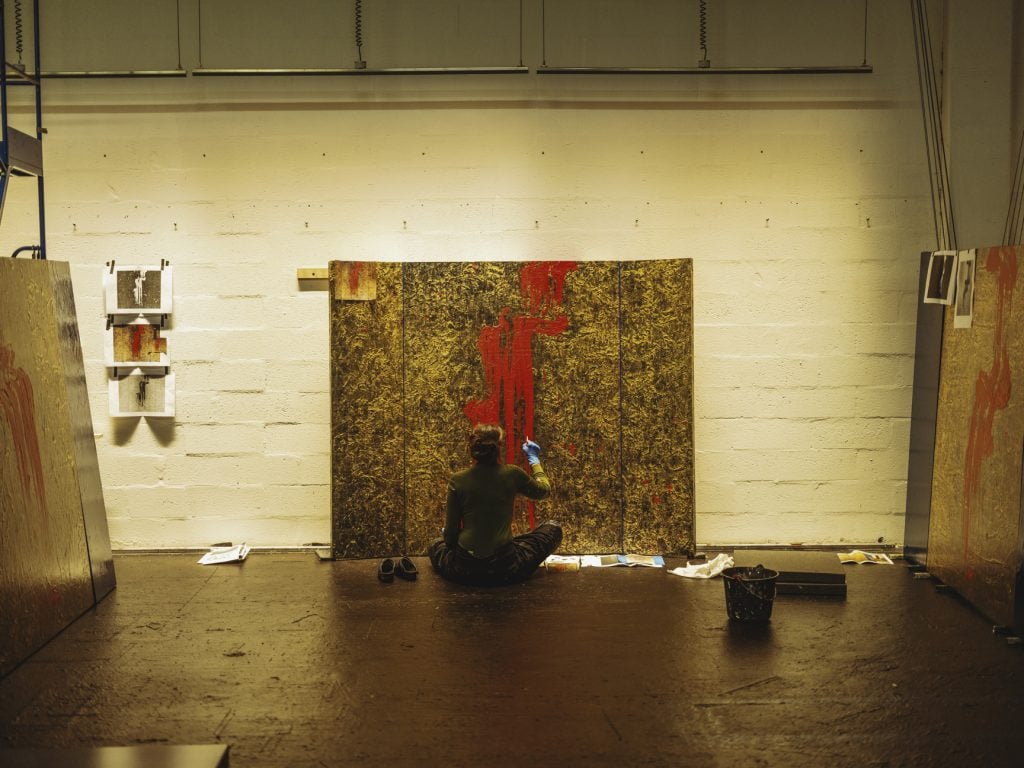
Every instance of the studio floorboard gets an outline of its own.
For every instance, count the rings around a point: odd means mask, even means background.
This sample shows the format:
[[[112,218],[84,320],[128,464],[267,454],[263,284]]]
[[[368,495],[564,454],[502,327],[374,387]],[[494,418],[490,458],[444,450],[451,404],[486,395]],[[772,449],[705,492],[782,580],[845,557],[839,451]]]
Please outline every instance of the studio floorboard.
[[[493,590],[457,588],[436,578],[422,558],[417,582],[378,583],[375,561],[321,562],[312,554],[254,554],[240,565],[199,566],[190,555],[135,555],[116,558],[118,589],[0,683],[0,747],[68,747],[228,743],[232,767],[389,766],[909,766],[1024,765],[1024,650],[993,635],[991,624],[965,603],[898,565],[847,566],[848,595],[845,599],[779,595],[767,625],[737,625],[726,618],[722,580],[691,581],[660,570],[639,568],[585,569],[576,573],[539,573],[525,585]]]

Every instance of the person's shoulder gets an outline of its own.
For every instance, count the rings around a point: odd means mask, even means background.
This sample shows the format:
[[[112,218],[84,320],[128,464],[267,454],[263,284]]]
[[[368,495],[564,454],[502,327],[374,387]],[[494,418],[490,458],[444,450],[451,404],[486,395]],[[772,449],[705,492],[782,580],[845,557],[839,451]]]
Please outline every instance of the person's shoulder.
[[[501,471],[506,474],[518,476],[529,477],[529,474],[521,467],[518,464],[503,464]]]

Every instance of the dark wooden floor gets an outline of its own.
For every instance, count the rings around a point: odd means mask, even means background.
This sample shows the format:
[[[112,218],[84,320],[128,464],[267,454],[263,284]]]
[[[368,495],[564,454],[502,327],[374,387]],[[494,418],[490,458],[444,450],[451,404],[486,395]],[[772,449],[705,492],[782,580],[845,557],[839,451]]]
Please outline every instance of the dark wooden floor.
[[[691,581],[654,569],[586,569],[577,573],[540,573],[523,586],[473,591],[443,583],[419,560],[420,580],[380,585],[373,561],[321,563],[311,554],[253,554],[243,565],[199,567],[194,556],[133,556],[117,558],[118,589],[0,684],[0,747],[230,743],[232,766],[673,766],[1018,766],[1024,764],[1024,650],[993,636],[990,624],[965,604],[898,566],[848,566],[848,599],[779,596],[768,626],[735,625],[726,618],[722,581]]]

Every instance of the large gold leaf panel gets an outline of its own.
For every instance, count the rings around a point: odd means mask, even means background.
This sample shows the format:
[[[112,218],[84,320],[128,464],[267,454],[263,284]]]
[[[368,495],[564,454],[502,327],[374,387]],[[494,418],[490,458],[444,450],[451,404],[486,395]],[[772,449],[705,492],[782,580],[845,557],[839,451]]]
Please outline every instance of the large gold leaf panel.
[[[501,423],[508,435],[505,461],[525,463],[518,447],[528,435],[543,446],[542,459],[555,488],[551,497],[535,505],[523,502],[516,508],[515,532],[524,532],[546,519],[557,518],[566,530],[561,551],[575,553],[622,552],[690,553],[693,549],[692,268],[690,260],[632,262],[499,262],[372,264],[331,262],[332,504],[333,550],[337,557],[375,557],[399,553],[422,554],[441,531],[448,475],[469,464],[466,437],[475,422]]]

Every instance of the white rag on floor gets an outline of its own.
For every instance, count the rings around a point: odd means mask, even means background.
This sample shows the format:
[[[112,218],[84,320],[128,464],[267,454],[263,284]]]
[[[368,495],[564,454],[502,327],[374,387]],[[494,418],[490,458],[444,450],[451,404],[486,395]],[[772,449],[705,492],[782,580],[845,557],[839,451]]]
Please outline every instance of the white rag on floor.
[[[684,567],[678,567],[669,571],[671,573],[690,578],[708,579],[719,575],[725,569],[733,566],[734,562],[733,557],[724,553],[718,555],[713,559],[705,563],[689,564]]]

